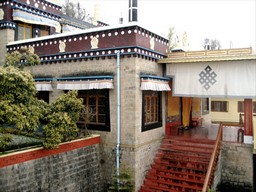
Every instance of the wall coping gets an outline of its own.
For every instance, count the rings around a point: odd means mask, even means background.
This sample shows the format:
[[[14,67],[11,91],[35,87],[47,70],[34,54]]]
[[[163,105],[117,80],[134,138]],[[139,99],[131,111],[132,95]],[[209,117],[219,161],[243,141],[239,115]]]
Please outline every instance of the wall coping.
[[[28,161],[37,159],[42,158],[48,156],[54,155],[65,152],[92,145],[98,144],[102,141],[99,135],[91,135],[90,137],[74,140],[67,142],[61,143],[57,149],[45,149],[42,147],[35,148],[17,152],[6,154],[0,156],[0,168],[5,167],[11,165],[22,163]]]

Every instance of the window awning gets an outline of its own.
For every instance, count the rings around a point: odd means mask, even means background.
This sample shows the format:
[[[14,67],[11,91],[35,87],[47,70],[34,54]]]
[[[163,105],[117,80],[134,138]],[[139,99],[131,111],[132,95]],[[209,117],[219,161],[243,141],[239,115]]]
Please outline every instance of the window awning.
[[[36,78],[35,81],[36,90],[39,91],[53,91],[52,84],[52,78]]]
[[[164,77],[155,76],[149,75],[140,75],[141,81],[141,90],[145,90],[160,91],[170,91],[171,89],[168,82],[171,79]]]
[[[57,81],[57,89],[64,90],[82,90],[101,89],[113,89],[113,76],[88,76],[84,77],[72,77],[58,78]]]
[[[55,20],[51,19],[41,16],[37,15],[21,10],[17,9],[13,9],[13,20],[17,20],[21,21],[25,23],[36,24],[41,25],[45,25],[53,27],[55,27],[57,33],[60,33],[61,31],[61,26],[59,22]]]

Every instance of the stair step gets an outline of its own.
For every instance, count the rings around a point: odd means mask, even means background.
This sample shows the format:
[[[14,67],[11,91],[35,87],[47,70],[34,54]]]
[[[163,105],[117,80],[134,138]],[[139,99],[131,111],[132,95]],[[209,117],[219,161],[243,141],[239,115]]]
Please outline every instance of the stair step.
[[[162,189],[159,187],[152,186],[142,185],[141,190],[140,188],[139,192],[180,192],[179,190],[171,189],[164,189],[166,188]]]
[[[215,141],[211,140],[203,139],[195,139],[180,137],[169,137],[164,140],[157,153],[154,161],[144,180],[144,183],[139,191],[140,192],[201,192],[203,187],[212,152],[214,147]]]
[[[199,153],[210,154],[212,153],[212,149],[197,148],[189,147],[175,146],[175,145],[170,147],[168,146],[162,146],[161,145],[160,150],[165,151],[173,151],[173,152],[177,151],[191,153]]]
[[[154,163],[151,166],[152,168],[166,172],[175,171],[180,171],[192,173],[202,174],[206,174],[207,170],[207,168],[203,169],[196,168],[192,167],[187,167],[176,165],[170,165]]]
[[[153,174],[160,175],[164,177],[165,176],[169,176],[184,177],[182,178],[186,177],[192,179],[199,180],[203,180],[205,179],[205,175],[203,174],[199,174],[186,172],[176,171],[164,172],[162,170],[152,169],[147,173],[149,174]]]
[[[156,187],[160,188],[165,191],[165,190],[168,191],[170,189],[179,189],[180,191],[184,191],[188,189],[192,189],[200,191],[202,190],[203,186],[199,185],[189,185],[189,183],[182,183],[182,184],[169,181],[164,180],[160,180],[148,179],[146,178],[144,182],[144,185],[146,185],[150,187]]]
[[[201,139],[191,138],[181,137],[177,136],[179,137],[175,136],[169,136],[171,137],[167,137],[163,140],[168,140],[172,142],[184,142],[195,143],[196,145],[199,144],[210,144],[214,145],[215,144],[215,140],[205,139],[199,138]]]
[[[209,163],[210,159],[210,156],[209,155],[205,156],[191,155],[189,155],[181,153],[165,153],[159,152],[158,154],[157,152],[156,158],[160,158],[172,160],[179,161],[196,162],[200,162],[198,163],[204,162]]]
[[[158,179],[164,178],[165,180],[178,181],[191,183],[204,185],[202,184],[204,184],[204,180],[202,179],[197,179],[199,180],[192,179],[188,177],[178,177],[174,175],[168,174],[169,175],[165,174],[166,175],[162,174],[155,174],[151,172],[151,173],[148,174],[146,178],[152,179],[155,180],[160,180]]]
[[[151,186],[147,186],[143,185],[142,188],[143,189],[138,192],[181,192],[179,188],[177,189],[174,188],[174,186],[171,190],[170,188],[168,189],[159,187]]]
[[[164,165],[177,166],[184,166],[189,168],[206,169],[207,169],[207,168],[209,164],[210,163],[203,162],[199,163],[201,162],[196,162],[180,161],[172,160],[161,158],[157,158],[156,160],[155,158],[155,163],[164,164]]]
[[[187,141],[171,140],[164,140],[162,144],[163,145],[174,145],[185,146],[189,146],[201,148],[208,148],[213,149],[214,145],[214,143],[205,143],[191,142]]]

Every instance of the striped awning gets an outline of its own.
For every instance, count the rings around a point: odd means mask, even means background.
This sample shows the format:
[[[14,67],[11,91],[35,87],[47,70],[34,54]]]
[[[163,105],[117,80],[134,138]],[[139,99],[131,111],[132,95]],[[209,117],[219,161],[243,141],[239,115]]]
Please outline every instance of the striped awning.
[[[16,20],[21,21],[25,23],[36,24],[41,25],[45,25],[53,27],[55,27],[57,33],[60,33],[61,31],[61,26],[59,22],[55,20],[38,15],[33,14],[19,9],[13,9],[13,20]]]
[[[164,77],[155,76],[149,75],[140,75],[141,81],[141,90],[145,90],[160,91],[170,91],[171,89],[168,82],[171,79]]]
[[[88,76],[84,77],[72,77],[58,78],[57,81],[57,89],[64,90],[82,90],[101,89],[113,89],[113,76]]]
[[[53,91],[52,84],[52,78],[36,78],[35,81],[36,90],[39,91]]]

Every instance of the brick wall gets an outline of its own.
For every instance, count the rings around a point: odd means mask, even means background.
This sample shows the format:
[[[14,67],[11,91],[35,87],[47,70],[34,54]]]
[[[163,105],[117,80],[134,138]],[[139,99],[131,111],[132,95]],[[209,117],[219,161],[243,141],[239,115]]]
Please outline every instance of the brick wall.
[[[98,136],[94,136],[88,139],[83,139],[65,143],[55,150],[50,150],[36,149],[9,154],[0,156],[0,185],[1,191],[6,191],[13,192],[20,191],[24,192],[31,191],[57,191],[68,191],[72,192],[77,191],[103,191],[103,188],[101,184],[100,157],[99,149],[100,137]]]
[[[222,166],[221,181],[221,191],[247,192],[251,192],[252,190],[253,178],[253,160],[252,145],[251,145],[240,143],[222,142],[221,161]]]

